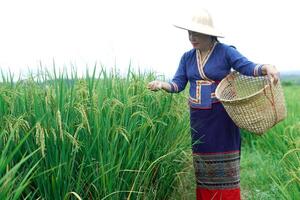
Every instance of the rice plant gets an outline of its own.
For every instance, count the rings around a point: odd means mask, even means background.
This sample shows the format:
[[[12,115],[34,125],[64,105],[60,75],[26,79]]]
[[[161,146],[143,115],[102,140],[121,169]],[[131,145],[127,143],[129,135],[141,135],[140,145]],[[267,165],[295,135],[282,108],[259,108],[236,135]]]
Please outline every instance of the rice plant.
[[[172,95],[161,91],[154,93],[146,89],[146,84],[155,78],[151,73],[137,73],[129,70],[127,76],[121,76],[116,70],[108,71],[101,67],[98,73],[95,66],[93,73],[87,72],[84,78],[78,78],[76,71],[69,74],[61,72],[41,70],[35,75],[29,76],[27,80],[12,81],[13,77],[2,74],[2,81],[0,85],[0,131],[2,135],[0,143],[8,145],[9,141],[17,143],[27,137],[23,145],[18,148],[18,155],[25,157],[20,160],[30,175],[34,169],[34,174],[26,183],[20,192],[21,198],[41,199],[166,199],[170,197],[179,183],[179,174],[186,165],[186,152],[190,146],[188,114],[184,95]],[[14,134],[10,138],[8,134],[13,130]],[[30,129],[30,135],[26,135]],[[13,160],[14,164],[18,160]]]
[[[15,200],[19,199],[24,191],[28,187],[36,169],[38,163],[34,163],[30,160],[36,152],[20,154],[21,152],[19,151],[26,141],[30,133],[28,133],[20,140],[16,144],[14,141],[14,132],[9,133],[9,134],[4,131],[0,131],[0,147],[1,151],[0,160],[0,199],[7,200]],[[32,195],[30,191],[27,196]],[[29,164],[26,167],[25,163]]]
[[[92,72],[87,71],[85,77],[79,77],[74,69],[71,73],[42,70],[28,76],[26,80],[16,80],[12,74],[1,74],[0,91],[0,200],[15,199],[101,199],[105,200],[126,199],[194,199],[194,178],[191,157],[188,112],[186,94],[169,94],[163,91],[153,92],[146,89],[146,83],[157,78],[151,73],[134,72],[129,69],[126,76],[120,74],[116,69],[109,71],[96,66]],[[300,119],[299,86],[291,85],[284,87],[289,117],[262,136],[254,136],[246,132],[242,133],[243,138],[241,166],[241,177],[243,199],[297,199],[300,195],[300,169],[299,149]]]

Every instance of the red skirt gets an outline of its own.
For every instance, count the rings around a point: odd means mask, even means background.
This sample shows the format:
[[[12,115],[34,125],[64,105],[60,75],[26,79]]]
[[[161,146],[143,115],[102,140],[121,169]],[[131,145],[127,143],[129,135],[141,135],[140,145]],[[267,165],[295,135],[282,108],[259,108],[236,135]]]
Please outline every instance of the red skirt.
[[[225,189],[213,190],[201,188],[197,188],[196,190],[196,194],[197,200],[240,200],[240,190],[239,188],[235,189]]]

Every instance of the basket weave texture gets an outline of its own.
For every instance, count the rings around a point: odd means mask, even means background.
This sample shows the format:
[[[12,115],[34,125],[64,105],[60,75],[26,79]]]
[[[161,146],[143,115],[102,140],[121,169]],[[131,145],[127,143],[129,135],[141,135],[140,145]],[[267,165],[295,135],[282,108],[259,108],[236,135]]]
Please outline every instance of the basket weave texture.
[[[232,72],[220,82],[216,90],[216,96],[221,102],[229,115],[238,127],[245,129],[253,133],[260,135],[264,133],[269,129],[284,119],[287,115],[287,114],[283,91],[279,80],[276,85],[272,84],[265,76],[257,77],[245,76],[235,71]]]

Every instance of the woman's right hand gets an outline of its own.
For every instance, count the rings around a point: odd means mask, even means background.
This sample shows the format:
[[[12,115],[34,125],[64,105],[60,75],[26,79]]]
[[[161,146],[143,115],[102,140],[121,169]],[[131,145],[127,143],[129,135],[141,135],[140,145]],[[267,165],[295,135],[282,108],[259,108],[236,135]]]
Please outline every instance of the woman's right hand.
[[[274,65],[272,65],[266,64],[262,66],[262,71],[263,75],[267,75],[270,81],[273,81],[275,85],[276,85],[279,79],[279,72]]]
[[[162,81],[156,80],[154,81],[150,81],[152,82],[148,83],[147,88],[152,91],[157,91],[162,89],[163,83]]]

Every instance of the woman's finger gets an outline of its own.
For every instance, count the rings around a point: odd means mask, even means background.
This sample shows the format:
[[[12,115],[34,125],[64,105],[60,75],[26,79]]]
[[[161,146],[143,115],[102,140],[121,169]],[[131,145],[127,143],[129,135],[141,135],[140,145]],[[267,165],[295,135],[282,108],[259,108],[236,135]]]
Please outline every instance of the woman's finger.
[[[273,74],[274,83],[276,86],[277,83],[279,78],[277,73],[275,73],[276,74]]]

